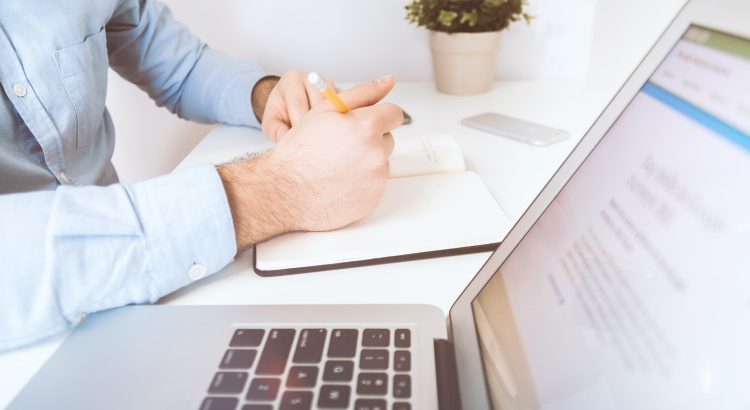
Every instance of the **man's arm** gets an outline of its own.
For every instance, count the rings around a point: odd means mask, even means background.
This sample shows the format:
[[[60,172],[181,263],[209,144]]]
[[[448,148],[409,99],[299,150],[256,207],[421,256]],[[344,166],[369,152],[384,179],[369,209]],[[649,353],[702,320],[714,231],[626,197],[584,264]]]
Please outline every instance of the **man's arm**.
[[[153,302],[160,297],[226,265],[235,256],[236,244],[231,214],[221,181],[214,167],[206,165],[130,186],[119,184],[103,187],[59,187],[56,191],[0,195],[0,258],[4,265],[0,283],[0,350],[17,347],[63,331],[89,313],[134,303]]]
[[[86,314],[129,304],[151,302],[166,294],[219,269],[231,261],[236,251],[283,232],[299,230],[320,231],[344,226],[369,214],[380,198],[388,173],[388,158],[394,146],[390,131],[403,122],[401,109],[391,104],[373,105],[387,94],[395,84],[392,76],[342,92],[341,97],[354,110],[344,115],[324,106],[314,108],[271,150],[259,156],[215,168],[205,165],[133,185],[116,184],[106,187],[60,187],[54,191],[0,195],[0,259],[5,263],[0,284],[0,350],[21,346],[60,332],[79,322]]]
[[[258,65],[250,61],[235,60],[211,48],[190,33],[184,25],[174,20],[170,10],[157,0],[123,0],[106,26],[108,49],[111,67],[123,77],[143,89],[159,106],[163,106],[183,118],[201,122],[249,126],[260,126],[253,109],[263,109],[251,106],[251,94],[259,80],[267,75]],[[265,103],[265,99],[258,94],[254,101]]]

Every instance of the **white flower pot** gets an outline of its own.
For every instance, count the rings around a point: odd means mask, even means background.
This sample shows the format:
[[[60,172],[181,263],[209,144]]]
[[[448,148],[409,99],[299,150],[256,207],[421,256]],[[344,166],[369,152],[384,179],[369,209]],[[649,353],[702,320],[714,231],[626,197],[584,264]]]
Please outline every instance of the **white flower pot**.
[[[433,65],[437,90],[442,93],[463,95],[484,93],[491,89],[494,78],[495,64],[500,41],[500,31],[473,33],[457,33],[449,34],[444,32],[430,31],[429,41],[432,52]]]

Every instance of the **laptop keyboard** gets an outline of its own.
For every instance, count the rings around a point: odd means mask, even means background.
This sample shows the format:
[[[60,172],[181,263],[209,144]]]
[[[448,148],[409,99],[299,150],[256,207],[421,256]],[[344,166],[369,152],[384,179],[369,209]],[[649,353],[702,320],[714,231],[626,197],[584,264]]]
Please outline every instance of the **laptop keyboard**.
[[[357,410],[411,410],[412,383],[411,330],[407,329],[374,328],[370,329],[272,329],[244,328],[235,330],[201,405],[200,410],[269,410],[338,409],[353,408]]]

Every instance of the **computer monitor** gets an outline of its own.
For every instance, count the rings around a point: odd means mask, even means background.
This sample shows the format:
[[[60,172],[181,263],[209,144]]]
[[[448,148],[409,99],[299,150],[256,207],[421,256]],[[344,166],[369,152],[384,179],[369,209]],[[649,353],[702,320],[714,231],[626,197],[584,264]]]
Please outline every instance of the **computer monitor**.
[[[683,408],[731,408],[739,397],[748,397],[750,346],[750,168],[750,40],[692,24],[482,290],[472,305],[488,388],[494,408],[603,409],[683,404]]]

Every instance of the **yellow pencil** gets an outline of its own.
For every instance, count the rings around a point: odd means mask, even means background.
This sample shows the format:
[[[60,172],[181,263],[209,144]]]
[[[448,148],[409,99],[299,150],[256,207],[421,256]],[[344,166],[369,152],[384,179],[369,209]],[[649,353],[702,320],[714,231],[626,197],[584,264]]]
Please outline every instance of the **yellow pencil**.
[[[315,72],[311,72],[308,76],[308,82],[313,86],[319,90],[322,94],[334,107],[338,112],[344,113],[349,112],[349,109],[336,93],[322,78],[319,74]]]

